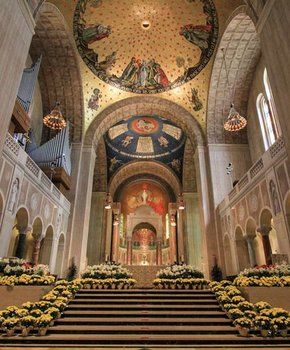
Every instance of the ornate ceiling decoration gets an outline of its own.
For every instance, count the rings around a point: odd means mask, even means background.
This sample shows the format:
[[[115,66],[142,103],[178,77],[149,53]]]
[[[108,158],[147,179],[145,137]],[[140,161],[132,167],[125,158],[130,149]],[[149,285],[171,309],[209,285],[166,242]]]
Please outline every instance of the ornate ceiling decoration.
[[[108,162],[108,173],[110,177],[123,165],[133,160],[157,160],[169,166],[176,174],[180,178],[182,178],[182,165],[185,141],[186,137],[182,130],[170,121],[157,116],[133,116],[127,118],[111,127],[105,135],[106,150]]]
[[[74,16],[74,34],[79,53],[86,64],[95,75],[105,82],[123,90],[143,94],[167,91],[183,84],[194,78],[208,63],[214,51],[218,35],[218,23],[216,10],[213,0],[145,0],[141,2],[137,0],[122,0],[114,1],[92,0],[78,0]]]

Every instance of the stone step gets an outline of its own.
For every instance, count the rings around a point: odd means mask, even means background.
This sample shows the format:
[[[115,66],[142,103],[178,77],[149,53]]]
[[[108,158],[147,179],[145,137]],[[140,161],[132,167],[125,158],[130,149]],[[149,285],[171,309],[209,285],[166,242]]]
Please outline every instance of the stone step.
[[[120,294],[124,293],[129,294],[164,294],[168,295],[173,294],[213,294],[209,289],[198,290],[186,289],[188,290],[182,289],[183,290],[175,289],[81,289],[77,292],[80,293],[111,293]]]
[[[203,326],[212,325],[231,325],[232,323],[230,319],[224,317],[208,318],[195,318],[185,317],[187,318],[179,317],[174,318],[162,317],[138,317],[140,316],[125,318],[127,317],[113,317],[115,318],[107,317],[71,317],[67,317],[61,318],[55,321],[55,325],[64,325],[68,324],[73,325],[102,325],[106,324],[117,325],[129,325],[133,324],[154,325],[166,325],[171,327],[171,325],[205,325]]]
[[[143,299],[161,299],[165,296],[164,295],[156,294],[152,295],[150,294],[139,295],[133,294],[116,294],[110,293],[106,294],[84,293],[80,294],[76,294],[75,298],[78,299],[78,298],[101,299],[103,298],[115,300],[121,298],[125,298],[129,300],[138,298]],[[214,295],[212,294],[201,294],[193,295],[189,294],[187,295],[182,295],[182,298],[189,300],[216,300]],[[171,295],[166,296],[166,299],[174,300],[176,299],[180,299],[180,295],[173,294]]]
[[[91,299],[81,298],[76,298],[71,301],[70,300],[70,304],[75,304],[79,303],[84,304],[90,304],[94,305],[107,303],[105,304],[115,304],[116,302],[120,303],[129,304],[142,303],[146,302],[146,304],[180,304],[203,305],[203,304],[208,305],[208,304],[213,305],[218,305],[218,302],[214,299],[206,299],[202,300],[198,299],[199,300],[179,299],[154,299],[150,298],[150,299],[145,298],[125,299],[119,299],[114,300],[106,298],[99,299],[99,298],[94,299],[90,298]]]
[[[208,325],[204,326],[196,325],[171,325],[170,328],[166,325],[108,325],[88,325],[60,325],[49,328],[49,334],[67,334],[71,333],[78,334],[96,334],[100,333],[104,334],[127,333],[131,333],[135,334],[140,333],[144,334],[147,333],[155,333],[162,334],[169,333],[200,334],[237,334],[237,331],[235,327],[227,325],[219,326],[221,325]]]
[[[112,304],[106,304],[106,303],[98,305],[88,304],[90,305],[84,304],[79,303],[77,304],[70,304],[66,310],[92,310],[90,311],[97,310],[117,310],[115,313],[117,313],[121,310],[160,310],[164,310],[171,311],[169,310],[183,311],[181,310],[188,311],[218,311],[222,309],[217,305],[161,305],[155,305],[144,303],[136,304],[132,305],[128,304],[118,304],[120,303]]]
[[[121,316],[126,317],[139,316],[150,316],[155,317],[153,316],[180,317],[195,317],[199,318],[204,317],[226,317],[225,313],[221,311],[192,311],[182,310],[180,311],[170,310],[114,310],[85,310],[64,310],[64,316],[77,317],[98,317],[102,316],[107,317],[116,317]]]
[[[267,339],[259,337],[250,337],[248,338],[240,337],[234,334],[207,334],[206,337],[202,334],[153,334],[149,335],[133,334],[111,334],[109,338],[107,334],[50,334],[42,337],[37,336],[23,337],[19,336],[9,337],[0,337],[0,345],[13,346],[17,345],[29,347],[39,345],[43,345],[46,347],[66,346],[79,348],[81,346],[93,346],[95,347],[105,345],[123,347],[146,346],[173,345],[176,347],[178,345],[190,345],[191,349],[197,346],[209,346],[209,345],[221,347],[225,345],[229,346],[238,345],[241,347],[252,345],[262,347],[271,345],[271,348],[283,346],[290,347],[290,340],[286,338],[279,338]]]

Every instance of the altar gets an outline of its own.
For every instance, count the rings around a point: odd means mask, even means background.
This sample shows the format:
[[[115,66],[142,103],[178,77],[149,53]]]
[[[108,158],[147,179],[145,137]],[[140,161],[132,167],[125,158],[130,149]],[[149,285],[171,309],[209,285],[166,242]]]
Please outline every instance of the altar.
[[[137,284],[136,284],[135,288],[153,288],[153,281],[156,277],[156,273],[161,269],[165,267],[166,266],[148,265],[127,265],[126,268],[133,274],[133,278],[137,280]]]

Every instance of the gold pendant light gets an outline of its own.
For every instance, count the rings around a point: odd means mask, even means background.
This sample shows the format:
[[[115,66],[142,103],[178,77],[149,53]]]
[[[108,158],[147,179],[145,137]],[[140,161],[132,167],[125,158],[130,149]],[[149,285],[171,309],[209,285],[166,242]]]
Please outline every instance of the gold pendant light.
[[[247,121],[244,117],[240,115],[234,107],[234,103],[232,102],[231,101],[231,105],[228,117],[224,123],[224,129],[229,132],[237,132],[241,130],[246,127],[247,123]],[[228,87],[230,87],[229,85],[229,81],[227,68],[226,63],[224,49],[222,48],[221,50],[223,55],[223,59],[225,67],[227,82]],[[233,101],[234,92],[233,90],[232,97],[232,101]]]
[[[247,120],[238,113],[234,107],[234,106],[232,103],[231,106],[229,114],[224,124],[224,129],[227,131],[231,132],[235,132],[240,130],[244,128],[247,124]]]
[[[47,115],[43,118],[43,123],[49,128],[53,130],[59,131],[66,127],[67,124],[66,121],[63,116],[60,109],[60,103],[58,102],[57,101],[56,105],[52,111]]]

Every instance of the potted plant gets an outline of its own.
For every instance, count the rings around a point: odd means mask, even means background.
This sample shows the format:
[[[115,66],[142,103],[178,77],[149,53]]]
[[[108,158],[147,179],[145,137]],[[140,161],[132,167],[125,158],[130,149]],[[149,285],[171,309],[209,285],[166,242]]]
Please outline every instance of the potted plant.
[[[19,322],[19,319],[15,317],[12,317],[5,319],[2,324],[2,327],[4,331],[5,331],[7,336],[13,336],[16,328]]]
[[[20,320],[20,325],[22,329],[22,336],[28,336],[29,332],[32,330],[36,323],[36,318],[32,316],[29,315],[29,316],[22,317]]]
[[[241,317],[234,320],[234,324],[238,330],[241,336],[246,337],[250,336],[249,335],[249,331],[253,328],[253,321],[249,318],[245,317]]]
[[[43,314],[38,318],[36,320],[36,325],[38,328],[38,333],[41,337],[42,336],[46,335],[46,333],[48,329],[50,322],[51,324],[52,318],[51,316],[47,314]]]
[[[269,317],[261,315],[258,315],[254,320],[254,325],[256,329],[260,330],[261,336],[263,337],[267,337],[269,334],[270,336],[270,323],[271,319]]]
[[[228,315],[231,319],[235,320],[236,319],[241,318],[245,315],[244,314],[240,309],[236,308],[235,309],[231,309],[228,311]]]

